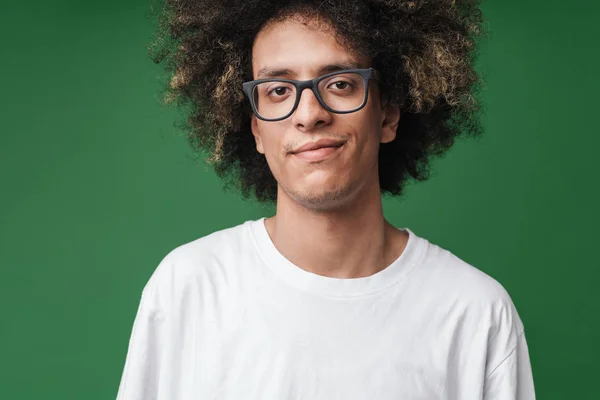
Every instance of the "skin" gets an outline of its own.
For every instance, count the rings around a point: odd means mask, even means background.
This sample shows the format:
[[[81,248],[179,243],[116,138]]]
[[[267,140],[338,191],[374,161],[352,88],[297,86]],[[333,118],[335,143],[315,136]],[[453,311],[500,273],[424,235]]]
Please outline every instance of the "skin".
[[[252,132],[255,138],[257,151],[264,155],[278,184],[276,215],[265,220],[265,226],[274,244],[280,253],[297,266],[312,273],[335,278],[356,278],[369,276],[383,270],[403,253],[409,235],[398,230],[384,218],[378,178],[378,152],[380,143],[387,143],[395,138],[400,112],[398,107],[382,104],[375,80],[370,82],[368,102],[362,110],[348,114],[331,113],[323,109],[310,89],[303,91],[297,110],[287,119],[276,122],[268,122],[252,117]],[[252,53],[252,67],[254,79],[264,78],[257,73],[266,68],[270,70],[286,69],[290,71],[277,77],[303,80],[322,75],[324,66],[352,62],[363,68],[371,66],[370,60],[346,49],[336,40],[330,27],[323,22],[305,17],[297,16],[266,25],[256,36]],[[293,148],[323,138],[332,138],[346,140],[334,156],[320,162],[307,162],[289,153]]]

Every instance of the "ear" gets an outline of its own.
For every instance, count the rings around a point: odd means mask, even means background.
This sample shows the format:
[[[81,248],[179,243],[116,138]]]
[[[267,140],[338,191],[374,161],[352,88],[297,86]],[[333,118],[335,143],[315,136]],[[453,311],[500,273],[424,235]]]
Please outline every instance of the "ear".
[[[252,115],[251,118],[251,127],[252,133],[255,139],[256,144],[256,148],[259,153],[264,154],[264,150],[262,142],[262,140],[258,126],[258,121],[256,117],[257,116]]]
[[[382,106],[381,129],[382,127],[381,143],[387,143],[392,141],[395,139],[400,117],[400,107],[395,105],[390,104],[389,102],[385,102]]]

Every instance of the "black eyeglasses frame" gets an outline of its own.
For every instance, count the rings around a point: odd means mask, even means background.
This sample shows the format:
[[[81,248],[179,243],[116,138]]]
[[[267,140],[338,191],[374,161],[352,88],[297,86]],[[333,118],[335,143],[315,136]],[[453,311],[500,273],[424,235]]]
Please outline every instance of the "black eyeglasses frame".
[[[305,89],[310,88],[320,104],[327,111],[338,114],[349,114],[360,110],[366,105],[368,98],[369,81],[376,76],[376,70],[373,67],[361,69],[351,69],[341,70],[322,75],[310,80],[295,80],[279,78],[272,78],[262,79],[244,82],[242,86],[243,91],[249,100],[253,112],[256,117],[264,121],[274,122],[284,120],[293,114],[297,108],[301,97],[302,91]],[[338,111],[331,108],[325,103],[318,90],[318,85],[321,80],[343,73],[357,73],[364,79],[364,96],[361,105],[351,110],[343,111]],[[295,102],[290,112],[282,117],[270,119],[261,116],[255,106],[252,93],[257,85],[265,82],[282,82],[289,83],[295,86],[296,90],[296,97]]]

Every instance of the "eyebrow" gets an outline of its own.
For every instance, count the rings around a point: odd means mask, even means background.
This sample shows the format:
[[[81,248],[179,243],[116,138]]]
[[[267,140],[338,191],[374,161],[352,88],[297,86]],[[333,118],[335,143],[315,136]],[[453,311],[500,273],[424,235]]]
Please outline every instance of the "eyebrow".
[[[291,76],[296,73],[291,69],[286,68],[278,69],[273,69],[269,67],[263,67],[258,71],[256,79],[265,79],[278,77],[285,76]],[[318,76],[332,72],[348,69],[356,69],[361,67],[357,62],[353,61],[345,61],[334,64],[323,65],[318,71]]]

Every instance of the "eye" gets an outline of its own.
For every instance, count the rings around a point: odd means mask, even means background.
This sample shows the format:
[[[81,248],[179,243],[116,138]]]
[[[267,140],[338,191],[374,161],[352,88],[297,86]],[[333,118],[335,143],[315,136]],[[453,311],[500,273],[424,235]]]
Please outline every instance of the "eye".
[[[342,91],[346,90],[351,89],[352,85],[350,82],[344,81],[338,81],[331,83],[329,86],[329,88],[337,90]]]
[[[288,89],[290,88],[286,87],[280,86],[281,87],[276,87],[270,90],[269,93],[271,95],[273,94],[277,96],[282,96],[286,94]]]

